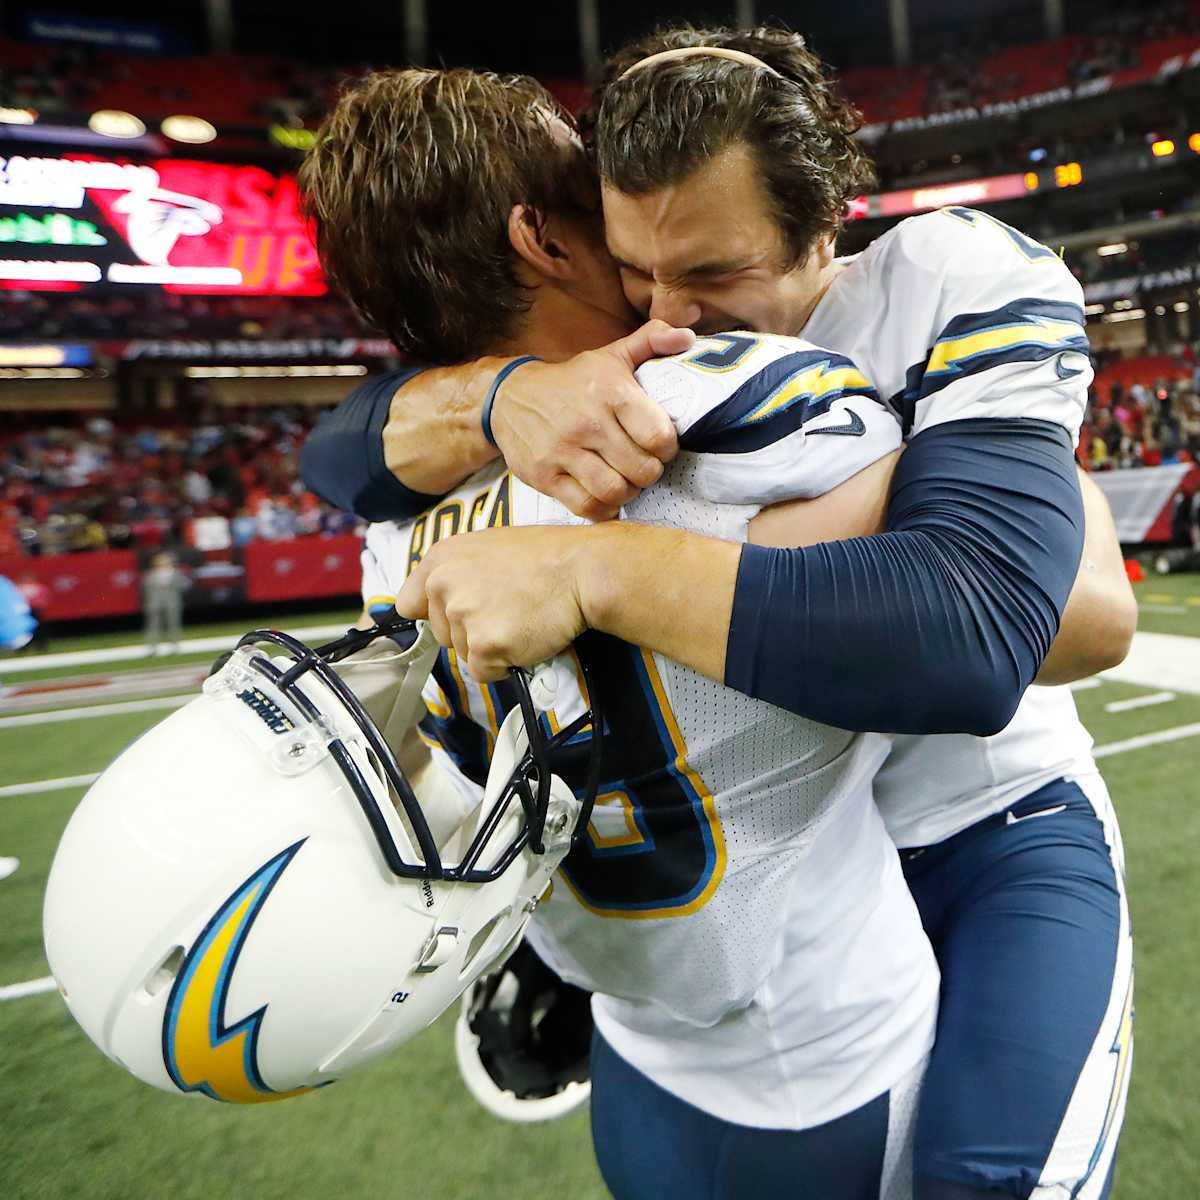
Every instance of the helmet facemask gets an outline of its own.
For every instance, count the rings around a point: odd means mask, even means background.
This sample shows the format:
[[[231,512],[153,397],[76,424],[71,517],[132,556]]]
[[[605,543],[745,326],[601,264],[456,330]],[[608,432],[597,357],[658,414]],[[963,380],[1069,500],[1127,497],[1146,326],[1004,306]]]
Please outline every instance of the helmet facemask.
[[[271,749],[273,765],[283,774],[300,774],[327,758],[337,766],[363,812],[388,870],[398,877],[450,882],[488,883],[498,879],[526,847],[538,855],[565,845],[587,828],[599,783],[603,723],[593,698],[590,708],[551,736],[544,731],[525,671],[513,668],[501,686],[511,707],[498,733],[484,801],[451,839],[439,836],[386,737],[335,666],[388,638],[403,659],[411,657],[423,683],[437,650],[428,628],[391,612],[366,629],[354,629],[321,647],[311,648],[290,635],[274,630],[255,630],[243,636],[229,659],[204,682],[205,694],[248,704],[278,736]],[[570,803],[561,784],[555,789],[551,758],[557,749],[590,725],[592,730],[587,781],[582,799]],[[267,656],[262,645],[283,652]],[[452,847],[458,861],[444,861]],[[584,671],[589,695],[596,696]]]

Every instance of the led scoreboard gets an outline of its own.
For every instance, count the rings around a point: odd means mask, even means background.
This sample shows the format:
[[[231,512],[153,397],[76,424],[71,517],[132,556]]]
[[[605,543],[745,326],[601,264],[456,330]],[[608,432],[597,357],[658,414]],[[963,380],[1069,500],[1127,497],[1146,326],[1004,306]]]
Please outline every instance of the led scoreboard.
[[[136,162],[79,154],[0,157],[0,287],[30,290],[74,290],[149,285],[180,293],[314,295],[326,291],[313,242],[300,215],[294,177],[253,166],[175,159]]]

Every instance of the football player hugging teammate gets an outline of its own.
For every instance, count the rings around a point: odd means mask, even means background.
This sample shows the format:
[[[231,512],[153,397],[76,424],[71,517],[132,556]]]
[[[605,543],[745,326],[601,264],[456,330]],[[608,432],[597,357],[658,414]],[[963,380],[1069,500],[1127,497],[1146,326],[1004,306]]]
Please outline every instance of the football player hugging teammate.
[[[950,208],[906,220],[851,260],[833,250],[847,201],[872,181],[849,109],[798,34],[686,28],[667,29],[614,55],[579,126],[530,78],[420,69],[373,73],[343,92],[306,159],[299,179],[327,275],[415,364],[366,383],[321,422],[303,453],[307,485],[371,521],[363,553],[364,627],[315,650],[269,630],[250,633],[196,699],[130,748],[95,784],[65,832],[46,893],[47,954],[74,1014],[100,1048],[139,1077],[168,1090],[244,1102],[281,1099],[333,1081],[411,1037],[465,995],[455,1041],[466,1086],[493,1113],[516,1121],[556,1118],[590,1096],[594,1152],[617,1200],[1103,1198],[1109,1192],[1132,1060],[1132,957],[1118,828],[1065,683],[1119,662],[1132,634],[1132,603],[1104,499],[1077,477],[1072,454],[1091,375],[1079,287],[1054,253],[974,209]],[[231,747],[168,790],[159,786],[196,740]],[[63,881],[85,874],[100,901],[83,914]],[[144,901],[167,890],[178,900],[165,920]]]
[[[787,1160],[789,1195],[874,1195],[848,1172],[871,1152],[831,1149],[840,1174],[823,1192],[809,1131],[823,1119],[820,1147],[840,1147],[827,1122],[864,1120],[853,1064],[832,1041],[799,1032],[825,1001],[796,984],[807,933],[789,909],[766,956],[731,920],[711,943],[725,906],[755,906],[760,889],[743,891],[742,829],[763,839],[755,872],[796,851],[770,798],[789,778],[781,757],[767,789],[754,776],[789,751],[815,767],[826,753],[780,728],[737,763],[752,699],[832,729],[893,735],[872,787],[942,973],[938,1031],[918,1105],[910,1183],[921,1200],[996,1195],[1101,1197],[1108,1192],[1129,1079],[1132,1000],[1131,951],[1119,831],[1070,695],[1058,685],[1111,666],[1127,651],[1135,613],[1106,505],[1075,473],[1072,454],[1090,377],[1079,287],[1053,252],[978,211],[955,207],[906,220],[853,260],[832,252],[845,202],[870,182],[852,111],[834,94],[823,66],[792,32],[675,29],[623,49],[609,64],[580,130],[600,182],[608,259],[587,241],[586,204],[545,204],[538,164],[515,191],[486,194],[512,283],[464,322],[461,233],[419,255],[385,238],[385,206],[425,240],[415,203],[439,182],[404,160],[401,137],[378,149],[409,194],[385,198],[352,177],[335,115],[305,168],[325,264],[370,318],[426,364],[364,385],[320,426],[304,451],[309,485],[371,519],[408,522],[409,546],[384,524],[371,534],[369,563],[404,614],[428,617],[447,649],[438,711],[490,723],[485,684],[570,648],[584,660],[602,633],[641,648],[626,683],[645,746],[634,785],[606,765],[596,814],[530,936],[568,982],[594,987],[593,1130],[604,1177],[617,1196],[773,1194],[771,1171]],[[605,349],[577,352],[541,313],[577,308],[620,318],[602,292],[613,262],[634,311],[658,320]],[[876,435],[862,400],[825,391],[839,376],[874,388],[906,446],[898,462],[863,454],[841,486],[824,464]],[[797,904],[847,803],[823,792],[828,811],[789,884]],[[510,172],[543,126],[533,112],[481,158]],[[638,788],[673,751],[678,800]],[[819,346],[826,365],[804,383],[776,363]],[[823,1052],[845,1091],[817,1109],[826,1076],[800,1062]],[[829,988],[864,984],[848,939]],[[689,911],[654,914],[660,870]],[[434,717],[424,727],[446,763],[462,751]],[[1071,1005],[1027,982],[1068,973]],[[723,970],[734,961],[748,991],[719,994]],[[667,990],[695,972],[705,979],[684,1005]],[[677,325],[711,335],[681,355]],[[595,526],[571,522],[549,496],[582,517],[623,516]],[[807,840],[805,805],[789,804],[793,832]],[[707,679],[740,694],[701,702]],[[505,506],[522,481],[544,498]],[[806,339],[780,360],[777,333]],[[571,695],[572,670],[558,659],[555,676]],[[438,248],[444,274],[420,266]],[[676,358],[632,372],[654,353]]]

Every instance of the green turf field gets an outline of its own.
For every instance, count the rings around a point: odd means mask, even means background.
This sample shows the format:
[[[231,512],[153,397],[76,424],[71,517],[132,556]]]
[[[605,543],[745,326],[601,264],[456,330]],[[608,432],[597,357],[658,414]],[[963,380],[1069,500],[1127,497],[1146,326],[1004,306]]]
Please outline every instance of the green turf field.
[[[245,1109],[154,1093],[105,1060],[78,1031],[56,993],[0,1001],[0,1196],[97,1200],[352,1197],[584,1200],[605,1195],[591,1156],[586,1116],[529,1128],[499,1124],[476,1107],[458,1082],[448,1019],[368,1072],[294,1101]],[[1126,845],[1137,964],[1136,1052],[1131,1095],[1115,1191],[1116,1200],[1193,1200],[1200,1195],[1200,1056],[1193,1031],[1200,1020],[1200,911],[1193,888],[1200,849],[1200,735],[1107,754],[1100,763],[1120,812]],[[82,789],[0,797],[0,855],[20,856],[21,870],[0,884],[0,987],[46,976],[40,929],[41,897],[53,847]],[[164,715],[150,712],[0,728],[0,784],[51,779],[99,770],[128,742]],[[1105,681],[1075,692],[1081,713],[1100,747],[1200,723],[1200,693],[1114,713],[1109,706],[1153,694],[1156,688]],[[1200,576],[1151,579],[1138,588],[1145,627],[1200,637]],[[308,615],[295,624],[323,623]]]
[[[1134,589],[1139,603],[1139,628],[1151,632],[1170,633],[1200,638],[1200,574],[1177,574],[1162,577],[1150,575]]]

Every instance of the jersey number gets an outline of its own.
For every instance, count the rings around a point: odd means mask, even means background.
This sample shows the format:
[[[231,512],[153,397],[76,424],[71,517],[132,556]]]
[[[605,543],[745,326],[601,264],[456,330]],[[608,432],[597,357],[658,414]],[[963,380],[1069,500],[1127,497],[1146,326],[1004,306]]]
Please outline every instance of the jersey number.
[[[698,339],[695,351],[682,362],[708,372],[720,373],[732,370],[741,364],[761,343],[761,338],[747,333],[725,333]]]
[[[585,838],[575,845],[560,870],[579,900],[594,913],[631,918],[674,917],[696,911],[705,904],[723,875],[725,856],[723,837],[711,796],[700,777],[687,765],[683,740],[666,698],[652,654],[593,631],[578,639],[575,650],[586,665],[606,719],[604,767],[608,780],[600,785],[597,812]],[[581,743],[566,747],[554,767],[570,786],[583,791],[588,746]]]
[[[990,226],[1003,233],[1026,259],[1033,261],[1058,258],[1053,251],[1047,247],[1027,237],[1019,231],[994,217],[976,210],[960,207],[950,207],[944,211],[973,227]]]

